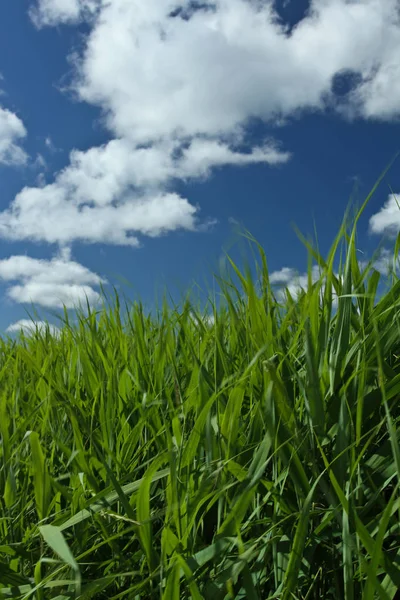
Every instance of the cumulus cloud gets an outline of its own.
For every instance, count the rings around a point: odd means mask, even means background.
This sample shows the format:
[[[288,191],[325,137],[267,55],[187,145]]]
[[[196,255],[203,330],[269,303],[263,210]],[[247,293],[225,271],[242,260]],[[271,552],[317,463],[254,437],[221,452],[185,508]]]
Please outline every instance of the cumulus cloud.
[[[400,30],[397,0],[313,0],[307,13],[291,32],[280,20],[271,1],[261,3],[256,0],[216,0],[199,3],[175,0],[37,0],[30,13],[38,26],[47,26],[89,19],[90,27],[81,52],[71,57],[74,73],[72,86],[79,99],[102,107],[109,131],[115,138],[104,146],[71,153],[70,163],[49,186],[23,189],[9,209],[0,216],[0,235],[13,239],[108,241],[137,246],[137,234],[157,235],[178,228],[195,229],[198,210],[188,200],[170,192],[172,180],[208,176],[213,168],[225,165],[243,165],[253,163],[277,164],[286,162],[290,156],[271,142],[245,152],[242,147],[248,122],[257,118],[269,124],[297,115],[303,110],[320,110],[334,106],[343,113],[371,118],[390,119],[398,117],[400,109],[400,62],[399,58]],[[345,94],[337,97],[332,84],[337,76],[353,82]]]
[[[367,118],[391,119],[399,116],[400,96],[400,26],[397,0],[313,0],[307,14],[291,32],[280,22],[272,2],[261,3],[254,0],[218,0],[201,3],[196,10],[191,3],[174,0],[113,0],[102,4],[82,55],[76,59],[76,90],[81,99],[100,106],[104,109],[109,127],[116,135],[142,141],[154,140],[160,137],[230,134],[253,117],[267,121],[294,114],[303,109],[323,109],[329,101],[334,104],[332,85],[335,76],[353,75],[354,88],[342,97],[338,107]],[[68,4],[76,15],[85,16],[87,1],[69,0]],[[53,8],[54,21],[65,22],[65,12]]]
[[[72,283],[65,284],[57,283],[38,283],[34,281],[28,281],[20,285],[12,286],[8,291],[9,298],[19,303],[27,303],[37,305],[41,305],[48,308],[60,308],[64,306],[67,308],[76,308],[80,306],[85,306],[86,300],[90,304],[94,304],[99,301],[99,294],[89,286],[72,284]]]
[[[37,27],[76,23],[86,19],[90,25],[81,49],[70,58],[74,74],[71,87],[78,98],[103,109],[105,123],[113,139],[103,146],[71,153],[69,166],[55,176],[54,182],[39,188],[25,188],[16,197],[8,209],[0,214],[0,236],[7,239],[26,239],[70,244],[74,240],[138,246],[140,235],[155,236],[181,228],[195,231],[200,221],[199,208],[172,191],[175,179],[206,178],[214,167],[260,163],[271,165],[284,164],[290,157],[290,153],[281,151],[276,143],[268,141],[258,147],[245,148],[247,126],[255,120],[275,124],[300,115],[304,111],[322,111],[329,108],[348,118],[391,120],[400,117],[400,20],[397,0],[311,0],[309,10],[291,31],[279,18],[273,0],[208,0],[201,2],[171,0],[37,0],[30,13]],[[384,228],[393,207],[390,202],[371,227]],[[295,285],[292,277],[287,284]]]
[[[369,223],[370,231],[375,234],[381,234],[386,233],[389,235],[396,235],[400,230],[400,201],[396,194],[390,194],[383,207],[371,217]]]
[[[286,290],[290,293],[293,298],[298,297],[302,292],[308,290],[308,273],[300,273],[294,269],[289,267],[285,267],[280,270],[270,273],[270,283],[277,286],[276,298],[280,301],[284,301],[286,297]],[[311,282],[313,284],[320,280],[322,273],[321,268],[317,265],[313,265],[311,271]],[[335,309],[338,304],[338,297],[334,288],[332,288],[332,304]],[[326,288],[325,280],[322,284],[320,291],[320,298],[322,299]],[[335,272],[336,277],[341,277],[336,273]]]
[[[68,243],[74,241],[93,243],[121,244],[138,247],[139,241],[135,233],[141,233],[152,237],[179,228],[194,229],[197,209],[185,199],[174,193],[157,195],[136,200],[126,200],[123,204],[102,206],[83,204],[67,199],[65,190],[53,184],[40,188],[26,188],[17,196],[10,209],[0,215],[0,234],[3,238],[14,239],[27,239],[52,243]]]
[[[7,297],[19,303],[31,303],[50,308],[62,307],[71,308],[86,304],[86,298],[92,305],[100,300],[100,295],[92,286],[97,286],[106,281],[79,263],[69,260],[68,251],[50,260],[36,259],[26,256],[14,256],[0,260],[0,279],[7,282],[16,282],[7,289]]]
[[[92,148],[85,152],[73,151],[70,157],[70,164],[56,176],[54,183],[38,188],[26,187],[18,194],[8,209],[0,213],[0,236],[7,239],[26,239],[66,244],[77,240],[88,243],[103,242],[135,246],[139,245],[137,234],[155,236],[180,228],[191,230],[196,229],[198,208],[177,194],[164,190],[175,179],[185,179],[206,176],[212,167],[227,165],[243,165],[255,163],[278,164],[287,161],[290,154],[279,151],[272,141],[245,153],[233,148],[226,143],[208,139],[198,139],[184,145],[173,141],[164,142],[144,147],[135,147],[129,140],[115,139],[100,147]]]
[[[10,111],[0,106],[0,164],[9,165],[18,165],[26,163],[27,159],[27,155],[20,145],[21,140],[25,137],[27,132],[23,123],[17,115]]]
[[[27,335],[33,335],[37,332],[44,333],[48,330],[53,336],[58,336],[60,332],[59,328],[54,325],[48,323],[44,321],[37,321],[26,319],[23,319],[11,324],[7,327],[6,332],[10,333],[21,332],[21,331]]]
[[[301,293],[302,290],[307,290],[308,286],[308,273],[299,274],[295,269],[288,267],[283,267],[281,270],[272,272],[269,277],[270,283],[279,287],[278,292],[278,297],[282,300],[285,296],[285,290],[288,290],[292,296],[296,296]],[[317,264],[312,266],[311,276],[312,284],[319,280],[321,271]]]

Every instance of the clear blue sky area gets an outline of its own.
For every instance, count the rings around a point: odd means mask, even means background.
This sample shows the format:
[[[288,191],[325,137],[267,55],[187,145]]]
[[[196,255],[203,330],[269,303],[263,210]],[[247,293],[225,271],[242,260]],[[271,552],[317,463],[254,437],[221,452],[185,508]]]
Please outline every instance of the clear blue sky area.
[[[242,250],[236,224],[248,229],[265,248],[270,270],[277,278],[285,267],[304,274],[308,255],[294,233],[293,223],[306,235],[313,235],[315,221],[321,252],[326,253],[337,231],[356,183],[360,203],[400,147],[400,20],[397,0],[349,2],[345,0],[284,1],[222,0],[201,3],[160,0],[41,0],[4,0],[0,5],[0,332],[13,331],[34,302],[42,318],[66,304],[69,308],[87,296],[95,306],[101,280],[107,289],[118,284],[125,295],[151,304],[166,286],[176,295],[188,289],[195,280],[205,288],[226,249],[240,260]],[[359,226],[359,247],[369,257],[384,237],[387,249],[400,228],[400,219],[392,192],[400,192],[400,172],[397,160],[370,202]],[[121,277],[131,282],[131,288],[121,282]]]

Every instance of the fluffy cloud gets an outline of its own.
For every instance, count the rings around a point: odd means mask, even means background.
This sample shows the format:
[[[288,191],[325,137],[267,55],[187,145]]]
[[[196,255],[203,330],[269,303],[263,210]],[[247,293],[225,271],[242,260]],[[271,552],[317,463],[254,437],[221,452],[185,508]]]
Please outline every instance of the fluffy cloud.
[[[23,332],[27,335],[34,335],[37,331],[44,334],[48,329],[53,336],[58,336],[60,332],[59,328],[54,325],[48,323],[44,321],[37,321],[26,319],[22,319],[18,321],[9,325],[6,330],[7,333]]]
[[[391,194],[384,205],[380,210],[380,211],[372,216],[369,223],[371,233],[380,234],[387,233],[390,235],[396,235],[400,230],[400,203],[399,199],[395,194]]]
[[[0,279],[7,282],[19,282],[10,286],[7,291],[8,298],[20,303],[31,303],[50,308],[61,307],[73,308],[79,305],[86,305],[86,298],[92,305],[100,300],[99,293],[93,289],[92,285],[98,285],[105,282],[100,277],[85,267],[69,259],[68,254],[64,254],[49,260],[34,259],[26,256],[12,256],[6,259],[0,260]]]
[[[172,180],[206,176],[212,167],[224,165],[244,165],[252,163],[278,164],[287,161],[290,154],[281,152],[270,142],[249,152],[241,152],[232,148],[225,143],[207,139],[197,139],[183,146],[176,142],[165,142],[145,147],[136,147],[127,140],[118,139],[98,148],[92,148],[85,152],[75,151],[71,153],[69,166],[59,173],[54,182],[41,188],[24,188],[16,197],[7,210],[0,213],[0,236],[7,239],[27,239],[65,244],[78,240],[91,243],[107,241],[112,244],[138,245],[137,234],[155,236],[180,228],[194,230],[197,224],[197,208],[175,193],[164,191]]]
[[[270,273],[270,283],[278,286],[276,296],[279,301],[284,301],[286,297],[286,290],[288,290],[292,297],[295,298],[303,291],[308,291],[308,273],[298,273],[294,268],[285,267],[280,270]],[[322,271],[318,265],[312,265],[311,278],[312,283],[315,283],[320,280]],[[332,290],[332,304],[335,309],[338,304],[338,297],[334,287]],[[323,282],[320,292],[321,301],[325,290],[325,282]],[[338,273],[335,273],[336,277],[339,277]]]
[[[400,61],[398,57],[400,34],[397,0],[312,0],[308,13],[291,32],[279,19],[272,1],[261,3],[256,0],[218,0],[199,3],[174,0],[39,0],[34,6],[32,14],[36,24],[41,26],[90,20],[90,28],[80,55],[71,56],[74,72],[73,87],[79,99],[101,107],[113,139],[105,146],[71,153],[69,166],[57,176],[53,183],[40,189],[26,188],[16,197],[9,210],[0,215],[0,235],[7,238],[58,241],[85,240],[137,245],[138,234],[156,235],[179,228],[195,229],[197,221],[197,207],[170,191],[171,182],[178,178],[206,177],[214,167],[255,163],[277,164],[289,160],[289,155],[270,142],[261,147],[242,151],[248,120],[259,119],[267,123],[298,114],[302,110],[323,110],[328,104],[349,115],[386,119],[398,117],[400,104]],[[332,89],[334,78],[354,80],[353,88],[338,100]]]
[[[26,163],[27,159],[27,155],[18,143],[26,136],[26,130],[22,121],[15,114],[8,110],[0,107],[0,164],[11,165],[17,165]]]
[[[41,188],[24,188],[7,209],[0,214],[0,236],[9,239],[41,240],[63,244],[78,241],[138,245],[140,235],[156,236],[180,228],[195,230],[199,223],[199,209],[173,191],[174,180],[207,177],[214,167],[258,163],[274,165],[288,161],[289,154],[270,141],[259,147],[245,148],[247,126],[256,118],[267,124],[280,122],[308,110],[323,111],[329,106],[348,118],[357,117],[386,120],[400,117],[400,27],[398,0],[311,0],[309,11],[291,32],[280,20],[272,0],[207,0],[201,3],[173,0],[38,0],[30,14],[38,27],[88,20],[90,26],[80,53],[71,56],[74,75],[71,85],[78,98],[103,109],[105,123],[114,139],[104,146],[71,153],[69,165],[55,177],[54,182]],[[304,275],[298,277],[290,270],[283,269],[275,278],[295,290],[302,285]],[[372,228],[383,229],[393,205],[388,205],[372,223]],[[15,292],[21,299],[26,293],[35,296],[35,288],[24,285],[22,291],[15,285]],[[337,81],[345,83],[345,93],[336,94]]]
[[[21,285],[12,286],[8,291],[9,298],[19,303],[27,303],[37,305],[41,305],[48,308],[61,308],[64,306],[67,308],[76,308],[80,306],[84,307],[87,300],[90,304],[94,304],[99,301],[99,294],[89,286],[79,285],[70,283],[66,284],[56,283],[38,283],[34,281],[28,281]]]
[[[293,297],[297,296],[302,290],[307,290],[308,286],[308,273],[299,274],[294,268],[285,267],[280,270],[272,272],[269,277],[270,283],[279,287],[278,296],[282,300],[285,296],[285,290],[287,289]],[[319,280],[321,271],[318,265],[313,265],[311,273],[311,278],[313,283]]]
[[[49,185],[43,188],[26,188],[17,197],[10,210],[0,215],[0,236],[10,239],[29,239],[35,241],[43,240],[50,243],[65,243],[77,240],[88,243],[98,242],[111,244],[140,245],[134,232],[154,236],[179,228],[194,229],[196,209],[186,200],[175,194],[163,194],[150,198],[146,197],[139,201],[127,201],[117,206],[80,205],[72,200],[68,201],[64,190],[54,185]]]
[[[193,136],[200,134],[217,135],[230,133],[254,117],[268,121],[280,116],[290,116],[302,109],[321,109],[334,100],[331,89],[333,78],[353,74],[357,85],[338,106],[368,118],[390,119],[399,116],[400,96],[400,26],[397,0],[313,0],[307,14],[290,33],[280,21],[272,1],[261,3],[256,0],[218,0],[193,4],[176,0],[112,0],[102,5],[82,55],[76,62],[76,89],[81,98],[104,108],[109,128],[119,136],[128,136],[136,141],[146,141],[174,135]],[[66,7],[77,18],[93,13],[98,2],[85,0],[59,0],[60,9],[53,0],[41,1],[39,8],[44,20],[51,10],[51,23],[66,21]]]

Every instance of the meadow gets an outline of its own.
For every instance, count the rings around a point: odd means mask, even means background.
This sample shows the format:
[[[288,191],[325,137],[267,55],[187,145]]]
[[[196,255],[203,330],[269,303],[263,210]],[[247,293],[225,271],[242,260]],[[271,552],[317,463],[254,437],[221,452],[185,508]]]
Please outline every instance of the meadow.
[[[357,245],[357,225],[370,195],[350,222],[347,214],[326,258],[307,239],[309,282],[301,294],[281,293],[270,283],[267,259],[262,248],[248,235],[249,242],[258,252],[256,276],[230,262],[231,278],[216,277],[220,296],[201,309],[188,297],[179,308],[164,302],[155,313],[147,313],[139,302],[125,305],[116,295],[98,311],[88,306],[73,323],[66,312],[58,336],[49,329],[0,340],[0,598],[36,599],[174,599],[394,600],[400,587],[400,452],[399,447],[400,391],[400,281],[395,272],[400,239],[394,245],[393,266],[383,290],[372,261],[361,265]],[[319,265],[319,279],[312,278],[312,265]]]

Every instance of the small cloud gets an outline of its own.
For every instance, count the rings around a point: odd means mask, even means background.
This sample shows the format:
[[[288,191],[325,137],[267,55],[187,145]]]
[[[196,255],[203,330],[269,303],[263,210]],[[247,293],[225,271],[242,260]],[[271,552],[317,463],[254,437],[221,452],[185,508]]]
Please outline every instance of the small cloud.
[[[394,267],[392,266],[398,267],[399,257],[394,261],[394,253],[390,251],[390,250],[386,248],[382,248],[377,258],[373,262],[373,267],[378,271],[384,275],[388,275]]]
[[[400,195],[390,194],[387,200],[382,208],[370,218],[369,225],[371,233],[378,234],[382,234],[386,233],[390,236],[395,236],[400,230]]]
[[[47,167],[47,163],[43,155],[39,153],[38,153],[33,163],[32,162],[32,167],[35,169],[40,169],[47,170],[48,166]]]
[[[47,163],[44,157],[41,153],[38,153],[34,161],[29,164],[30,168],[35,171],[40,171],[37,173],[35,181],[38,188],[44,188],[46,184],[46,178],[45,173],[48,169]]]
[[[11,166],[26,164],[28,157],[26,153],[19,144],[27,134],[24,124],[18,116],[9,110],[0,107],[0,164]]]
[[[37,332],[44,333],[48,330],[53,336],[60,336],[60,329],[54,325],[48,323],[44,321],[37,321],[26,319],[22,319],[11,324],[7,327],[6,332],[13,333],[18,332],[22,332],[27,335],[33,335]]]
[[[0,279],[7,282],[16,282],[7,289],[7,297],[19,303],[31,303],[49,308],[60,308],[64,306],[70,309],[75,308],[80,305],[85,306],[87,300],[91,305],[100,302],[100,294],[92,286],[98,286],[107,281],[78,263],[70,260],[70,248],[62,248],[59,255],[50,260],[35,259],[25,256],[12,256],[6,259],[0,260]]]
[[[390,250],[387,248],[381,248],[374,258],[372,260],[371,267],[385,276],[389,275],[395,268],[396,272],[397,272],[400,265],[400,259],[399,255],[394,261],[394,249]],[[360,260],[359,263],[361,269],[364,269],[368,266],[369,262],[368,260]]]
[[[56,147],[52,140],[50,136],[47,136],[45,139],[44,143],[47,149],[50,153],[54,154],[61,151],[60,149]]]
[[[280,270],[272,272],[269,277],[270,283],[278,287],[277,298],[282,301],[286,298],[286,289],[290,293],[292,297],[297,297],[302,291],[306,291],[308,288],[308,273],[299,273],[294,269],[289,267],[285,267]],[[313,284],[320,280],[322,273],[321,268],[317,265],[313,265],[311,272],[311,282]],[[336,294],[333,289],[333,303],[337,302]],[[324,290],[325,286],[324,283],[321,287],[321,294]]]
[[[195,324],[199,324],[199,321],[203,323],[206,327],[211,327],[214,325],[215,321],[215,317],[213,313],[210,313],[201,315],[197,315],[197,314],[192,312],[190,315],[192,320]]]

